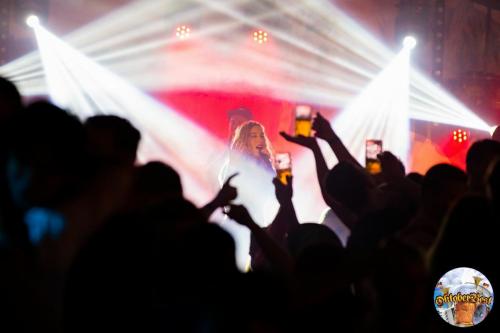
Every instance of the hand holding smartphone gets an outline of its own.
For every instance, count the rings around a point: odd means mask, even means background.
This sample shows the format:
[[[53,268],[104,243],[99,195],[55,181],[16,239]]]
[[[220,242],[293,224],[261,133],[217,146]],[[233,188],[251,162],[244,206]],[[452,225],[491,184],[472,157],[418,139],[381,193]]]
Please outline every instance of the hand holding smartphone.
[[[381,172],[381,163],[378,156],[382,151],[382,140],[375,140],[371,139],[366,141],[365,159],[366,163],[365,166],[367,171],[371,174],[377,174]]]

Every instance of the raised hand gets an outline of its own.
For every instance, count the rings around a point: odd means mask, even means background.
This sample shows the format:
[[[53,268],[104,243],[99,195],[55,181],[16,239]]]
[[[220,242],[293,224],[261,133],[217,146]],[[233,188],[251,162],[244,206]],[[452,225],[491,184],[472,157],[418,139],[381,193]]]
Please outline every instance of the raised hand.
[[[249,227],[250,225],[254,223],[254,222],[248,211],[245,206],[241,205],[236,205],[230,204],[225,211],[225,212],[230,218],[239,224]]]
[[[336,135],[331,126],[330,122],[325,118],[318,112],[315,119],[314,120],[312,129],[316,132],[315,136],[324,140],[328,141],[336,138]]]
[[[280,134],[284,139],[288,141],[299,145],[308,148],[313,148],[316,144],[317,146],[317,140],[313,137],[308,137],[300,135],[298,136],[292,136],[288,134],[285,132],[281,131]]]
[[[387,181],[399,179],[405,177],[405,169],[403,164],[395,155],[388,151],[386,151],[377,155],[381,163],[382,173]]]
[[[287,203],[291,202],[291,201],[293,194],[293,188],[292,183],[293,177],[291,176],[286,176],[287,184],[283,184],[278,178],[273,178],[273,183],[275,187],[275,191],[276,197],[281,206]]]
[[[235,173],[230,176],[227,179],[218,193],[214,200],[215,205],[218,207],[226,206],[227,205],[233,200],[237,198],[237,189],[233,186],[230,183],[231,180],[239,174]]]

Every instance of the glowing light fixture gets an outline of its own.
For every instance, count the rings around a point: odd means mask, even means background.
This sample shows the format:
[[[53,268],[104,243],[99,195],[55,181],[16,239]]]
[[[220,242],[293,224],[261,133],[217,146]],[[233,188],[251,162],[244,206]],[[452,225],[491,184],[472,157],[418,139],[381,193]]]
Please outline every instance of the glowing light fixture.
[[[409,50],[414,49],[417,44],[417,40],[412,36],[406,36],[403,41],[403,44],[404,48],[409,49]]]
[[[340,114],[331,122],[335,129],[354,157],[362,164],[365,157],[365,140],[374,138],[383,141],[384,149],[390,151],[400,158],[402,162],[406,164],[410,145],[409,126],[410,112],[409,108],[410,86],[409,78],[410,70],[410,52],[404,48],[393,60]]]
[[[189,38],[191,32],[191,28],[185,25],[181,25],[176,28],[176,37],[182,40],[185,39]]]
[[[215,0],[197,0],[198,6],[190,7],[181,2],[167,2],[160,0],[149,0],[125,6],[67,36],[64,40],[85,53],[91,55],[93,60],[106,63],[107,67],[119,73],[136,86],[149,90],[157,90],[172,85],[192,88],[214,86],[213,78],[220,82],[244,81],[252,85],[273,90],[273,94],[289,99],[294,95],[302,102],[309,102],[344,109],[355,99],[359,92],[359,87],[365,87],[396,57],[392,52],[327,0],[299,2],[293,5],[271,5],[263,7],[252,16],[245,15],[244,7],[252,1],[234,0],[231,7]],[[250,37],[259,45],[268,42],[271,35],[279,44],[279,49],[282,55],[278,62],[271,53],[264,53],[256,49],[247,50],[241,62],[232,64],[240,70],[234,70],[228,63],[213,76],[211,67],[203,66],[205,54],[196,50],[176,49],[174,53],[190,52],[190,61],[187,70],[198,75],[182,75],[183,81],[171,80],[160,71],[152,72],[137,69],[163,66],[166,61],[161,48],[182,39],[195,37],[187,22],[194,22],[208,11],[216,11],[225,16],[224,22],[205,26],[195,36],[211,36],[214,55],[222,54],[222,58],[235,41]],[[490,126],[445,90],[414,69],[410,69],[410,86],[409,117],[416,120],[436,122],[464,128],[471,128],[488,131]],[[0,75],[8,77],[16,82],[24,95],[39,95],[47,92],[42,65],[38,54],[32,53],[0,67]],[[302,82],[301,86],[295,86],[252,73],[243,75],[244,71],[241,64],[251,61],[269,73],[285,70],[294,82]],[[158,14],[163,12],[177,13],[172,33],[179,36],[164,36],[165,26],[164,17]],[[298,31],[290,31],[282,26],[283,22],[298,23],[311,28]],[[249,34],[245,29],[235,29],[239,25],[258,27]],[[417,41],[409,35],[406,39],[409,48]],[[279,17],[280,24],[274,24],[270,17]],[[231,39],[227,38],[227,31],[233,31]],[[136,25],[141,29],[129,29]],[[178,55],[185,60],[186,54]],[[193,63],[200,64],[195,70]]]
[[[258,30],[253,32],[253,39],[256,43],[261,44],[266,43],[268,40],[268,33],[262,30]]]
[[[40,23],[40,22],[39,18],[35,15],[31,15],[26,18],[26,23],[30,28],[34,28],[37,27]]]
[[[13,78],[25,94],[41,94],[42,89],[46,89],[54,102],[73,110],[81,119],[93,115],[96,110],[105,110],[127,118],[142,131],[144,139],[139,152],[139,161],[161,160],[182,171],[183,184],[193,201],[198,204],[205,203],[213,194],[213,187],[206,179],[217,179],[216,174],[200,177],[199,170],[203,170],[227,146],[170,108],[156,101],[134,86],[155,91],[166,86],[197,88],[211,86],[219,81],[233,82],[234,72],[238,81],[269,89],[278,96],[343,109],[342,113],[333,123],[345,144],[360,161],[364,160],[365,138],[382,139],[385,147],[406,162],[409,145],[409,118],[437,122],[462,128],[491,129],[486,123],[442,88],[409,66],[411,38],[399,54],[394,54],[333,5],[330,0],[301,1],[265,6],[250,17],[245,9],[252,1],[234,0],[230,3],[213,0],[196,0],[197,6],[190,7],[191,2],[166,2],[162,0],[143,0],[126,6],[82,28],[61,40],[39,26],[35,30],[41,51],[20,58],[0,68],[0,74]],[[159,68],[150,64],[163,65],[165,60],[164,46],[187,38],[210,37],[213,54],[225,60],[227,50],[240,46],[239,42],[251,39],[258,45],[268,42],[271,35],[279,45],[280,57],[264,48],[250,48],[234,63],[224,62],[224,66],[206,66],[204,48],[170,48],[174,59],[189,59],[181,75],[164,75],[164,71],[145,71],[144,68]],[[318,186],[314,194],[297,194],[295,198],[300,221],[315,220],[324,207]],[[215,11],[225,18],[220,22],[205,25],[193,35],[186,22],[193,22]],[[257,65],[267,73],[284,72],[293,80],[279,80],[277,76],[266,76],[247,69],[249,63]],[[294,179],[299,188],[317,183],[314,173],[307,173]],[[315,162],[305,154],[294,159],[298,170],[305,170]],[[246,256],[249,237],[237,237],[240,257]],[[168,21],[172,33],[165,35],[165,14],[168,10],[176,21]],[[301,24],[306,28],[291,32],[286,23]],[[249,209],[255,206],[255,217],[262,205],[256,201]],[[264,188],[270,184],[251,184],[252,188]],[[265,209],[266,214],[273,215],[273,210]],[[259,27],[250,33],[247,27]],[[135,110],[147,110],[139,115]],[[289,82],[302,82],[296,86]],[[280,20],[268,20],[277,16]],[[204,142],[202,150],[198,142]],[[250,179],[264,179],[258,176]]]
[[[489,132],[492,137],[493,135],[497,129],[499,127],[497,126],[491,126],[488,131]]]
[[[468,132],[464,130],[460,129],[458,129],[453,131],[453,140],[459,143],[461,143],[466,142],[469,138]]]
[[[107,113],[126,118],[141,132],[141,142],[138,152],[139,163],[156,160],[166,162],[180,172],[188,199],[199,205],[205,204],[214,195],[210,179],[217,179],[218,170],[206,167],[218,156],[227,149],[226,145],[207,131],[184,117],[173,109],[161,103],[135,87],[129,82],[86,56],[41,26],[35,32],[48,84],[51,101],[72,112],[82,119],[95,115],[98,110],[103,110]],[[263,215],[258,221],[264,226],[271,222],[279,208],[277,202],[273,199],[268,202],[250,192],[246,194],[240,191],[238,196],[245,199],[252,216]],[[245,180],[235,179],[233,185],[244,188],[268,189],[270,184],[267,172],[256,165],[250,164],[241,171],[250,176]],[[250,237],[249,231],[235,224],[228,226],[226,222],[224,226],[237,240],[237,257],[239,267],[243,269],[247,260]],[[201,175],[199,170],[205,170],[205,174]]]
[[[158,90],[166,86],[197,87],[214,86],[213,78],[220,82],[221,75],[224,82],[241,81],[270,90],[277,96],[289,99],[294,95],[301,101],[345,109],[359,93],[359,87],[365,87],[397,56],[328,0],[322,0],[294,2],[294,6],[275,3],[262,7],[252,16],[246,15],[244,8],[252,2],[248,0],[231,0],[231,6],[217,0],[196,0],[197,6],[189,6],[184,2],[166,2],[162,0],[147,0],[127,5],[64,37],[65,41],[87,54],[91,55],[93,60],[106,63],[108,68],[119,73],[136,86],[149,90]],[[240,70],[234,70],[228,63],[213,76],[211,67],[203,66],[194,67],[193,63],[204,64],[205,54],[196,50],[176,49],[174,53],[191,52],[188,70],[197,75],[182,75],[183,81],[171,80],[160,71],[152,72],[137,69],[162,66],[166,62],[162,47],[188,37],[195,37],[186,23],[196,21],[209,11],[221,13],[225,18],[221,23],[204,25],[202,30],[196,32],[196,36],[211,36],[214,54],[221,54],[223,59],[228,49],[240,40],[251,37],[258,46],[267,42],[272,34],[274,40],[279,41],[279,49],[282,55],[278,62],[272,54],[253,49],[247,51],[243,60],[233,65]],[[436,122],[464,128],[472,128],[488,132],[490,126],[449,93],[414,69],[410,69],[410,88],[409,117],[416,120]],[[16,82],[24,95],[40,95],[48,92],[39,55],[34,52],[0,67],[0,75],[8,77]],[[295,86],[252,73],[243,75],[245,67],[240,65],[251,61],[269,73],[285,70],[294,82],[302,82],[301,86]],[[172,34],[179,32],[178,37],[164,36],[165,26],[164,17],[158,13],[176,13]],[[284,22],[302,25],[308,29],[291,31],[282,26]],[[239,26],[256,27],[249,35],[248,30],[235,28]],[[408,35],[408,49],[417,41]],[[231,38],[227,37],[227,31],[232,31]],[[280,20],[267,20],[277,16]],[[141,29],[130,29],[131,25]]]

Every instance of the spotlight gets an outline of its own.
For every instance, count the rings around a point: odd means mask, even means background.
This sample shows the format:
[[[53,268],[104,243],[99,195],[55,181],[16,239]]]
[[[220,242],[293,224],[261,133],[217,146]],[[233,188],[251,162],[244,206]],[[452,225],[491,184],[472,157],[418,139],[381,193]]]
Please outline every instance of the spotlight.
[[[494,134],[499,135],[500,133],[500,125],[496,126],[492,126],[489,128],[489,132],[492,137],[496,135]]]
[[[409,105],[410,87],[409,75],[410,71],[410,53],[403,49],[370,84],[365,87],[359,94],[332,122],[335,130],[350,149],[350,153],[360,162],[365,159],[365,143],[364,138],[375,138],[383,141],[385,149],[390,151],[400,158],[403,163],[407,163],[410,141]]]
[[[464,130],[458,129],[453,131],[453,140],[459,143],[463,143],[467,141],[469,138],[468,132]]]
[[[261,44],[266,43],[268,40],[268,33],[264,31],[260,30],[258,30],[253,32],[253,39],[256,43]]]
[[[412,49],[416,46],[417,42],[417,40],[412,36],[406,36],[403,41],[403,44],[404,48],[412,50],[410,49]]]
[[[176,37],[182,40],[185,39],[189,38],[191,30],[190,27],[189,27],[185,25],[181,25],[176,28]]]
[[[34,28],[40,24],[39,18],[35,15],[31,15],[26,18],[26,23],[30,28]]]

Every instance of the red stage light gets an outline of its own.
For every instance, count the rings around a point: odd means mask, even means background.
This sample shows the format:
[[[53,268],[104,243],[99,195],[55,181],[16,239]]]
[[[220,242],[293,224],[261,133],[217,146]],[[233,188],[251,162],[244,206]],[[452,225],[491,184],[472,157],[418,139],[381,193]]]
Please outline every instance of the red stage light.
[[[258,30],[253,32],[253,39],[256,43],[261,44],[266,43],[268,40],[268,33],[262,30]]]
[[[468,132],[464,130],[458,129],[453,131],[453,140],[458,142],[461,143],[462,143],[468,140],[469,136]]]
[[[189,27],[185,25],[181,25],[176,28],[176,37],[182,40],[185,39],[189,38],[191,30],[190,27]]]

